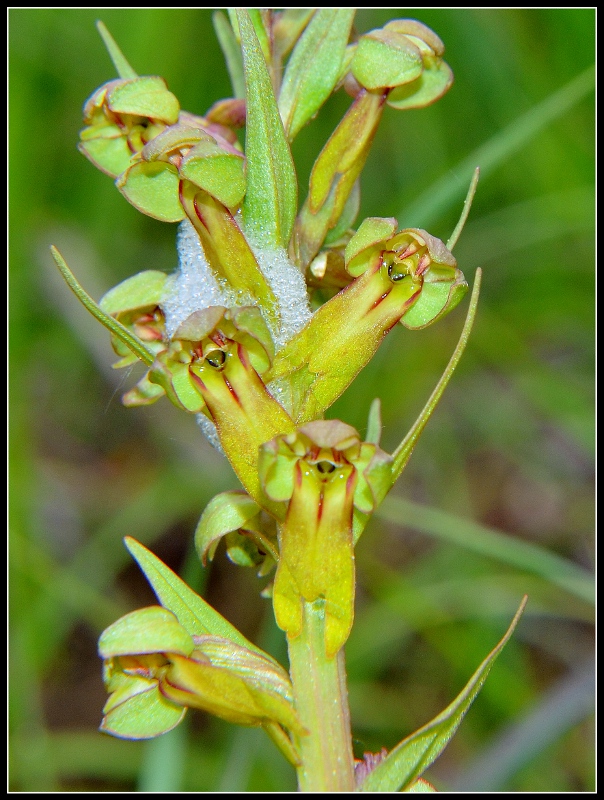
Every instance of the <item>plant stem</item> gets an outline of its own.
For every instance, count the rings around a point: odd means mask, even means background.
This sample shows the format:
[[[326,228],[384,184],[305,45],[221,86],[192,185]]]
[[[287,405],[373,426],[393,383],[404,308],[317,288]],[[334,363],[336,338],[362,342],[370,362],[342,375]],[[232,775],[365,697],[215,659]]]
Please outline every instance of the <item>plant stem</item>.
[[[291,679],[294,687],[295,700],[300,720],[309,733],[299,738],[297,742],[302,762],[298,770],[299,790],[305,792],[322,791],[355,791],[355,781],[343,647],[332,659],[326,656],[324,638],[324,600],[318,600],[312,603],[304,602],[304,618],[302,634],[293,639],[288,638]]]

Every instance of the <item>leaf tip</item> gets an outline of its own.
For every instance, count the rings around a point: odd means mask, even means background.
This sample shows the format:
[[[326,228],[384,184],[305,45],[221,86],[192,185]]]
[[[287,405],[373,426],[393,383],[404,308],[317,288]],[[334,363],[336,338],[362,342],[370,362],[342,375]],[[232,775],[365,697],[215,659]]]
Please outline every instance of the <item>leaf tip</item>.
[[[96,20],[96,27],[102,39],[106,49],[117,72],[120,78],[125,79],[131,79],[139,77],[125,57],[106,26],[101,20]]]

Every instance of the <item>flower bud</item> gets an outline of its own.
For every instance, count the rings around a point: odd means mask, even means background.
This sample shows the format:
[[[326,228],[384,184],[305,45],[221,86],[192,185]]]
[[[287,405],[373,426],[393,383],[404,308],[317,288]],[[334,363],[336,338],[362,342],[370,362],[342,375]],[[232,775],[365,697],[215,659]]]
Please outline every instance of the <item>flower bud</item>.
[[[260,490],[257,473],[258,447],[279,432],[293,430],[294,426],[288,414],[268,392],[261,377],[269,369],[274,351],[271,335],[258,308],[250,306],[226,310],[223,306],[213,306],[193,313],[177,329],[167,349],[160,353],[151,368],[149,376],[152,382],[160,385],[174,404],[193,413],[202,412],[214,422],[222,447],[246,489],[254,499],[264,498]]]
[[[195,532],[195,546],[204,566],[208,557],[212,560],[220,538],[225,537],[227,555],[232,562],[242,566],[253,566],[257,568],[259,576],[268,574],[278,560],[278,549],[275,522],[274,518],[263,512],[260,506],[245,492],[237,490],[222,493],[213,498],[204,511]]]

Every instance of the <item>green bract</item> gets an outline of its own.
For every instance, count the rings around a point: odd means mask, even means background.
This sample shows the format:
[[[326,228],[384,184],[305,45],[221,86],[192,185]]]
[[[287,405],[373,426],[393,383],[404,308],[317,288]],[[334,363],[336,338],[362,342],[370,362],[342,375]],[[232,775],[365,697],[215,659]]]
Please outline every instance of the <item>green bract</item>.
[[[137,274],[127,279],[104,295],[99,304],[101,309],[111,315],[129,329],[156,354],[165,348],[164,316],[160,306],[168,276],[161,271],[149,270]],[[112,335],[111,342],[115,351],[121,358],[113,367],[120,368],[137,362],[137,358],[116,335]]]

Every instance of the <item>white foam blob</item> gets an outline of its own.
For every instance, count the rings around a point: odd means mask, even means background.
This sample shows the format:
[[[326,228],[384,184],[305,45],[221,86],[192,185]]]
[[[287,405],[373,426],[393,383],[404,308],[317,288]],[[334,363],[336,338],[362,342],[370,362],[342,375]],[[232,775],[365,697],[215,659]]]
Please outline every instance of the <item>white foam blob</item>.
[[[253,304],[253,299],[233,290],[228,284],[217,277],[208,263],[197,232],[189,220],[185,219],[179,226],[177,237],[178,267],[175,273],[168,279],[161,304],[165,317],[167,335],[171,338],[179,326],[194,312],[212,306],[223,306],[230,308]],[[289,258],[285,249],[257,240],[250,244],[261,271],[276,297],[279,315],[279,325],[265,317],[273,338],[276,350],[280,349],[310,321],[312,314],[309,304],[307,289],[303,274]],[[199,426],[206,437],[215,448],[223,452],[213,422],[201,413],[195,416]],[[270,389],[280,401],[286,405],[282,387],[274,386]],[[237,214],[237,223],[242,226],[241,215]]]

